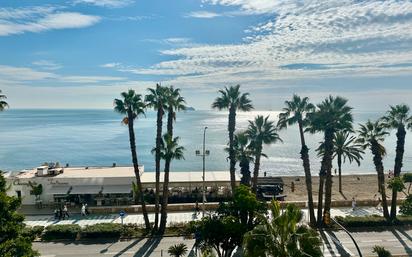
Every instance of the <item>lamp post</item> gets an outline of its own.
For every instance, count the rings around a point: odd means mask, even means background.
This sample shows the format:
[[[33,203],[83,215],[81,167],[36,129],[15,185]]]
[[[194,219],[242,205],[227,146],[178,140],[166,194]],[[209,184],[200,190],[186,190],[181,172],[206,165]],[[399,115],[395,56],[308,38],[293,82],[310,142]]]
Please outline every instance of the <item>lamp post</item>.
[[[205,181],[205,159],[210,153],[210,151],[205,148],[206,131],[208,127],[204,127],[203,136],[203,143],[202,154],[200,150],[196,150],[196,155],[202,157],[203,163],[203,167],[202,182],[203,180],[202,189],[202,217],[204,217],[205,213],[205,202],[206,198]]]

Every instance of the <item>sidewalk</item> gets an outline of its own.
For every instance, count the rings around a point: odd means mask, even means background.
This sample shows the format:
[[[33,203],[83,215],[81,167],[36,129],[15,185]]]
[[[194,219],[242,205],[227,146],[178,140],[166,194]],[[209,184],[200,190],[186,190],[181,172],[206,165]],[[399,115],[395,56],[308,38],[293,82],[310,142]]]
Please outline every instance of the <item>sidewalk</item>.
[[[119,214],[101,214],[103,215],[94,214],[84,217],[78,214],[72,214],[68,219],[59,221],[54,219],[53,215],[40,215],[26,216],[25,223],[29,226],[46,226],[54,224],[78,224],[82,226],[90,225],[100,223],[122,223]],[[379,215],[383,215],[380,211],[373,207],[359,207],[354,210],[351,208],[336,208],[331,210],[331,216],[358,216]],[[168,226],[178,223],[185,223],[193,220],[197,220],[201,218],[202,214],[195,215],[193,212],[173,212],[168,214]],[[126,215],[123,221],[126,224],[137,224],[144,225],[144,222],[142,214],[126,214]],[[308,209],[301,209],[304,213],[304,219],[308,221]],[[150,222],[154,222],[154,214],[150,213],[149,218]]]

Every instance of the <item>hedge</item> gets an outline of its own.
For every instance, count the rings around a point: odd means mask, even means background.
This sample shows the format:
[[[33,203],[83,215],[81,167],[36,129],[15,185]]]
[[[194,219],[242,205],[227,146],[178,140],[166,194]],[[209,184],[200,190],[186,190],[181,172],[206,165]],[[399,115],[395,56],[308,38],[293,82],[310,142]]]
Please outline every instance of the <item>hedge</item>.
[[[334,218],[342,225],[347,228],[370,227],[388,226],[393,225],[412,225],[412,216],[397,216],[397,220],[393,223],[387,221],[384,217],[376,215],[373,215],[369,216],[361,216],[363,217],[348,216],[344,217],[338,216]]]
[[[98,223],[100,224],[89,225],[83,228],[81,232],[81,237],[84,238],[119,238],[122,234],[122,232],[123,228],[121,224],[113,223]]]
[[[77,224],[68,224],[64,225],[53,225],[47,226],[43,235],[43,239],[47,240],[62,239],[75,239],[80,231],[81,231],[81,227]]]
[[[44,229],[44,226],[37,226],[29,227],[31,226],[27,226],[23,229],[22,234],[23,236],[27,236],[28,237],[32,240],[36,239],[36,238],[41,236]]]

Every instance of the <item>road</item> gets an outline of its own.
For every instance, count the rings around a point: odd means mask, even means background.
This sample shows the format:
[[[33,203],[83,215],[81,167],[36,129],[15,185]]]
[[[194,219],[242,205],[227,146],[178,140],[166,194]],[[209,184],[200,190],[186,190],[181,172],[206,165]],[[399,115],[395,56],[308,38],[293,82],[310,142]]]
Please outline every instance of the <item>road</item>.
[[[90,242],[84,243],[80,242],[54,243],[34,242],[34,248],[40,251],[42,257],[84,257],[88,256],[93,257],[99,256],[116,257],[124,256],[128,257],[132,256],[143,257],[168,257],[167,250],[169,246],[183,242],[192,250],[192,254],[194,254],[193,244],[195,240],[186,240],[180,237],[167,237],[157,240],[151,240],[147,239],[115,242]],[[396,229],[380,232],[364,232],[352,233],[364,256],[373,256],[372,251],[373,246],[378,245],[382,246],[391,251],[394,256],[412,256],[412,230]],[[323,249],[325,257],[350,256],[358,256],[355,246],[345,232],[341,231],[336,232],[326,232],[322,233],[322,238],[324,242]]]

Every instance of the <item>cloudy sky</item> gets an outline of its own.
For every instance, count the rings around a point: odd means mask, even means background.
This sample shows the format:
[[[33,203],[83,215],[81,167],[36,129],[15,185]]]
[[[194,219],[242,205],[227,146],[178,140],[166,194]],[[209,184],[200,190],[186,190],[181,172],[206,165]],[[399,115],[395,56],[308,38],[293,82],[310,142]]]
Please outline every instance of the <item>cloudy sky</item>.
[[[412,1],[365,1],[335,0],[325,1],[281,0],[69,0],[54,1],[38,0],[27,1],[1,0],[0,8],[0,88],[8,97],[12,108],[112,108],[112,101],[121,91],[132,88],[142,93],[157,82],[180,87],[189,104],[200,109],[209,109],[219,87],[241,84],[242,90],[250,92],[257,109],[277,109],[294,93],[310,96],[315,103],[329,94],[338,94],[349,98],[352,105],[360,110],[386,110],[388,105],[403,102],[412,103]]]

